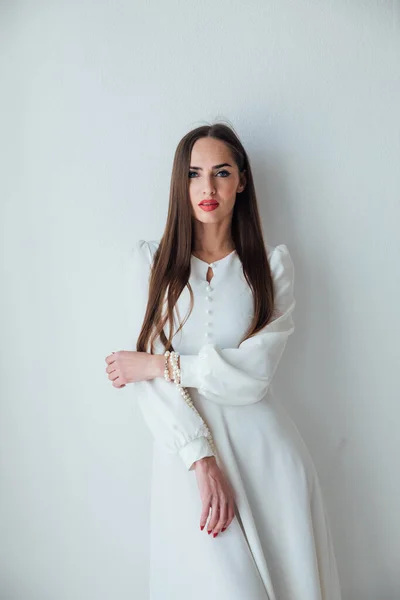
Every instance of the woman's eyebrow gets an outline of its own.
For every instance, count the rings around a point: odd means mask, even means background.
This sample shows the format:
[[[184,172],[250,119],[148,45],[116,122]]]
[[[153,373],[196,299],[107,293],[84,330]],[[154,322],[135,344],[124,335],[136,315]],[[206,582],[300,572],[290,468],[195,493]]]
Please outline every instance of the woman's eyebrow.
[[[215,165],[211,168],[215,169],[223,167],[223,166],[227,166],[232,167],[232,165],[228,163],[220,163],[222,164]],[[203,170],[202,168],[194,166],[190,166],[190,169],[197,170]]]

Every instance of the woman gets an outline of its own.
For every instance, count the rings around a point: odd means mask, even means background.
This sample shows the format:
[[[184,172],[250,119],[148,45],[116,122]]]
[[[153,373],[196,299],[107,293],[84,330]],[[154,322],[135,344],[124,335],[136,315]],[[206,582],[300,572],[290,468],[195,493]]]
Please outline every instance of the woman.
[[[271,382],[294,324],[294,269],[287,245],[265,246],[248,156],[233,129],[220,123],[191,130],[178,144],[173,165],[167,222],[161,241],[138,241],[130,271],[130,349],[106,356],[108,378],[117,389],[133,382],[137,401],[154,438],[150,580],[151,600],[340,600],[340,590],[332,540],[318,478],[310,455],[294,423],[274,394]]]

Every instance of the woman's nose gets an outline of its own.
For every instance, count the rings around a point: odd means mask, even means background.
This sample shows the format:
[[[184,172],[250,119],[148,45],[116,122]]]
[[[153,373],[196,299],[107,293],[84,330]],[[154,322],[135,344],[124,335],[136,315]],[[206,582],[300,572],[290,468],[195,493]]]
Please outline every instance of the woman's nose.
[[[212,177],[207,177],[205,182],[204,189],[204,193],[206,194],[215,193],[215,188],[214,183],[212,179]]]

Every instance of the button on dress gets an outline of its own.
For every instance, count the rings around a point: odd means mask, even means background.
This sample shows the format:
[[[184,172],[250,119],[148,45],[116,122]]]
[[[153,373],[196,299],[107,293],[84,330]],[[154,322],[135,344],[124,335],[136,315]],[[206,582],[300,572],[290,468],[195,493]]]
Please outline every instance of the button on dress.
[[[151,539],[149,600],[340,600],[341,596],[336,562],[328,518],[320,485],[313,461],[297,428],[273,391],[272,380],[289,337],[294,331],[294,267],[287,245],[281,244],[275,247],[266,246],[275,288],[275,307],[272,321],[255,336],[240,343],[252,319],[253,303],[251,290],[245,279],[240,258],[235,250],[225,257],[210,264],[192,255],[190,281],[194,296],[194,309],[182,329],[173,338],[174,349],[180,353],[181,383],[188,390],[199,415],[188,406],[175,385],[159,377],[129,385],[154,440],[151,505]],[[215,442],[217,461],[235,491],[235,517],[229,527],[215,538],[200,529],[201,500],[194,468],[194,461],[214,454],[207,436],[209,430]],[[128,261],[128,285],[130,349],[135,350],[147,303],[150,269],[159,241],[138,240]],[[181,322],[188,312],[190,301],[189,290],[185,287],[177,303],[177,309]],[[157,353],[163,353],[164,349],[159,340],[154,348]],[[214,272],[211,281],[207,282],[208,267]]]

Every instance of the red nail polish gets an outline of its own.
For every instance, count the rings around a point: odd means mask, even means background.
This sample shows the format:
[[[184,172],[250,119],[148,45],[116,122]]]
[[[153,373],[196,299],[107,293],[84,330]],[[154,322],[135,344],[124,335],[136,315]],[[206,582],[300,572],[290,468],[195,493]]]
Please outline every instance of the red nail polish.
[[[204,526],[200,526],[200,529],[203,530],[205,526],[203,525]]]
[[[213,535],[214,539],[218,534],[218,531],[217,533],[214,533]]]
[[[222,530],[222,532],[226,530],[226,527],[223,527],[225,528],[222,528],[221,532]]]
[[[208,530],[208,534],[210,534],[212,531],[213,530]]]

